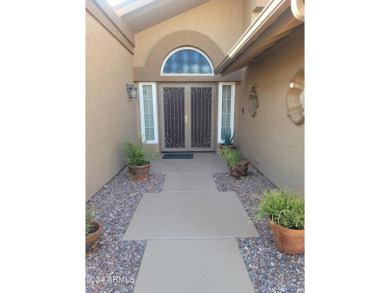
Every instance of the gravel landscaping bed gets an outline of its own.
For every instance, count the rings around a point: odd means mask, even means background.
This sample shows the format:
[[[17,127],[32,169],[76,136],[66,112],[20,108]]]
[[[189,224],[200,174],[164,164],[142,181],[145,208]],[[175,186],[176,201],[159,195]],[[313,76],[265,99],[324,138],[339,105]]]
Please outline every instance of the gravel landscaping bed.
[[[279,252],[274,243],[272,232],[267,220],[253,222],[260,236],[255,238],[238,238],[237,241],[243,258],[247,267],[255,292],[292,292],[297,293],[304,292],[304,253],[298,255],[292,256]],[[229,173],[214,173],[213,177],[219,191],[235,191],[240,199],[246,211],[251,219],[255,214],[253,208],[260,202],[261,198],[251,197],[251,193],[261,194],[268,189],[276,189],[275,185],[259,172],[250,172],[247,177],[237,180],[230,176]]]
[[[279,252],[276,248],[272,239],[272,233],[271,236],[265,239],[263,237],[249,238],[238,238],[237,241],[243,258],[247,267],[248,272],[255,290],[255,292],[290,292],[299,293],[304,292],[304,253],[298,255],[292,256]]]
[[[86,258],[86,293],[99,292],[116,293],[133,292],[135,281],[146,245],[146,241],[122,241],[122,238],[134,214],[143,193],[150,193],[161,192],[166,175],[158,174],[150,175],[148,179],[140,182],[132,182],[128,176],[128,172],[124,171],[115,177],[87,202],[86,206],[94,209],[96,219],[102,223],[103,227],[101,235],[99,239],[99,248],[97,252]]]

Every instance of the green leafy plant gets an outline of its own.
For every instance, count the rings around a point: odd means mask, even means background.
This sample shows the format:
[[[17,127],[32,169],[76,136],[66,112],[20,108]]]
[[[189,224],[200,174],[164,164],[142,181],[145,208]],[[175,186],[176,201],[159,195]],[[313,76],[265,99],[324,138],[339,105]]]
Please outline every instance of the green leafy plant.
[[[264,194],[260,203],[255,209],[257,213],[252,220],[256,220],[266,218],[270,218],[274,223],[288,229],[304,230],[304,196],[296,192],[290,192],[285,189],[278,189],[276,190],[267,190]],[[253,195],[260,198],[262,198],[258,195]]]
[[[232,133],[232,132],[230,128],[223,128],[221,131],[221,138],[225,146],[230,146],[232,143],[234,138],[235,132]]]
[[[86,226],[85,224],[86,230],[86,237],[94,232],[95,232],[95,228],[92,224],[92,223],[94,219],[94,213],[92,209],[87,209],[86,212]]]
[[[237,150],[232,149],[228,148],[223,148],[225,149],[221,149],[217,150],[217,153],[224,159],[225,159],[228,166],[231,169],[235,167],[237,163],[241,161],[241,155],[239,151]]]
[[[149,158],[147,158],[147,156],[146,152],[144,148],[144,142],[140,137],[137,144],[131,141],[126,141],[124,151],[125,156],[127,160],[127,163],[129,167],[140,166],[147,165],[151,161],[149,161],[153,154],[149,154]]]

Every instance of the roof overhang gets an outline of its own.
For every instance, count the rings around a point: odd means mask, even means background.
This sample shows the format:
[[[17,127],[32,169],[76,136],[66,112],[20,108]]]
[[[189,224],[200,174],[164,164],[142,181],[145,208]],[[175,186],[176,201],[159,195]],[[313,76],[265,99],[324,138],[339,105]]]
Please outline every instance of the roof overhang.
[[[124,21],[120,17],[116,15],[112,9],[106,1],[107,0],[86,0],[86,9],[100,24],[127,49],[130,53],[134,55],[135,40],[135,36],[133,32]]]
[[[304,0],[270,0],[266,7],[262,10],[253,22],[239,39],[221,63],[216,68],[214,73],[224,76],[240,69],[244,67],[264,53],[276,44],[280,40],[291,34],[293,30],[304,24]]]
[[[210,1],[211,0],[128,0],[113,7],[114,12],[125,21],[135,34],[160,23]]]

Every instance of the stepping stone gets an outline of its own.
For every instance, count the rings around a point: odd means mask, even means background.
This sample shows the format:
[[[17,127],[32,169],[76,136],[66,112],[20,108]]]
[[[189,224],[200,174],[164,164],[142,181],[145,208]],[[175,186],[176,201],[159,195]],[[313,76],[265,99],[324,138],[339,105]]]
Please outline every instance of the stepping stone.
[[[167,174],[165,180],[162,191],[164,192],[167,191],[218,191],[214,180],[211,174],[202,173],[204,174]]]
[[[254,293],[254,290],[237,244],[236,239],[231,239],[186,240],[148,240],[142,262],[135,284],[134,293],[200,293]]]
[[[175,239],[184,239],[238,237],[259,237],[258,233],[235,192],[164,192],[160,193],[145,193],[142,198],[134,215],[124,235],[123,240]]]

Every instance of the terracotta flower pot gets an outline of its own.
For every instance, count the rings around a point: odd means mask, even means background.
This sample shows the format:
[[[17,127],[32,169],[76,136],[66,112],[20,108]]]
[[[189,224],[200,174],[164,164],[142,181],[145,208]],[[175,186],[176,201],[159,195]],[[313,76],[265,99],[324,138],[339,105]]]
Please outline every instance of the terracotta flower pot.
[[[102,224],[100,222],[94,221],[93,220],[92,224],[95,228],[95,232],[94,232],[86,237],[86,256],[88,256],[95,252],[98,248],[98,240],[100,236],[102,228]]]
[[[230,173],[234,178],[239,179],[239,178],[247,176],[248,164],[249,166],[250,160],[244,158],[243,157],[241,161],[237,163],[235,167],[230,169]]]
[[[229,146],[225,146],[224,144],[220,144],[220,149],[228,148],[233,149],[235,149],[235,145],[233,144],[232,144]]]
[[[287,254],[293,255],[301,253],[304,251],[304,230],[287,229],[276,224],[269,219],[269,221],[272,231],[274,240],[278,249],[279,250]]]
[[[128,167],[130,173],[130,177],[135,181],[139,181],[147,179],[149,175],[149,171],[151,164],[150,162],[149,164],[141,166]]]

